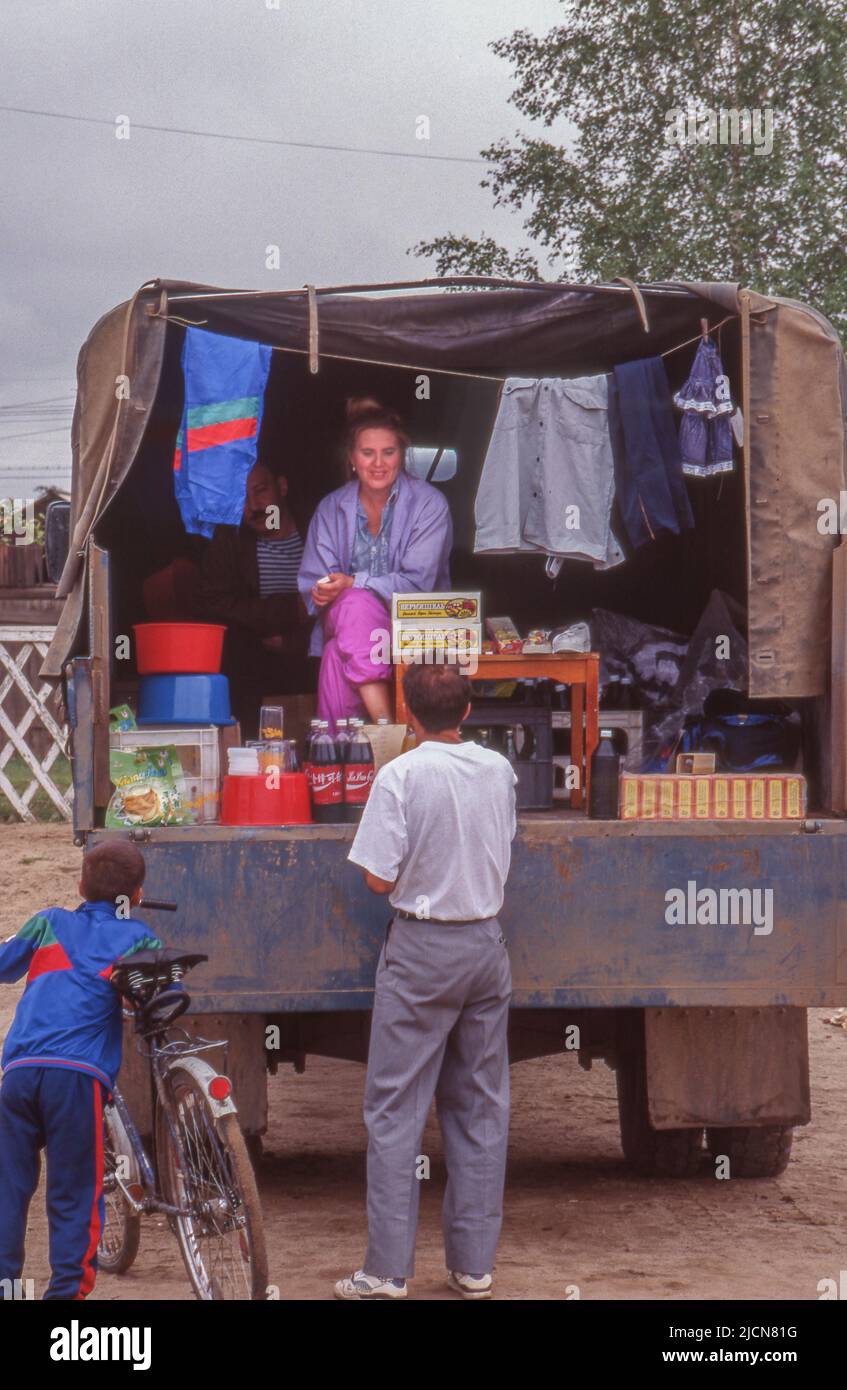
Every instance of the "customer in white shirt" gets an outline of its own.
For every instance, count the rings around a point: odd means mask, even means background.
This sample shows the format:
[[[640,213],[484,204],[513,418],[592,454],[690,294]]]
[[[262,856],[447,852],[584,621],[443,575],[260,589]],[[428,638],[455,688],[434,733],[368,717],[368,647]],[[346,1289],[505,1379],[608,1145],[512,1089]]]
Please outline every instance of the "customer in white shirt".
[[[425,1121],[435,1096],[448,1174],[442,1214],[449,1285],[465,1299],[491,1298],[494,1257],[501,1226],[509,1109],[507,1031],[511,976],[506,944],[499,923],[515,827],[515,771],[502,755],[461,739],[459,727],[469,711],[470,684],[451,666],[409,666],[403,687],[417,746],[380,769],[348,858],[362,868],[371,891],[388,895],[394,912],[377,969],[364,1107],[368,1135],[368,1246],[362,1269],[334,1286],[339,1299],[406,1298],[406,1279],[412,1276],[420,1188],[419,1159]]]

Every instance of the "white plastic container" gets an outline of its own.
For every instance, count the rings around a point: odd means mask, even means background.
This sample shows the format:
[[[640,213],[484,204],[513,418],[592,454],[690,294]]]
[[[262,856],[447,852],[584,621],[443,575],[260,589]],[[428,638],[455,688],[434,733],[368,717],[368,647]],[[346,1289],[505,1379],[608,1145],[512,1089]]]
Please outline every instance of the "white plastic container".
[[[243,747],[230,747],[227,751],[229,775],[258,775],[260,770],[258,752],[257,748]]]
[[[204,726],[148,726],[132,730],[118,730],[110,732],[110,747],[128,750],[176,746],[183,772],[178,782],[182,803],[193,823],[205,823],[218,821],[220,812],[220,786],[219,731],[216,725]]]

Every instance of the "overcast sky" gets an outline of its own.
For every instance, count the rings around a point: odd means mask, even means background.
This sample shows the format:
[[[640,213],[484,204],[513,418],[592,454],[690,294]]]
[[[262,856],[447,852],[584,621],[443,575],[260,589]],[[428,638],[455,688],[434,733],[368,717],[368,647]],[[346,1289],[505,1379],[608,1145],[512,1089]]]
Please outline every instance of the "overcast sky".
[[[155,275],[251,289],[423,277],[434,267],[405,253],[414,242],[443,232],[488,233],[512,248],[523,242],[520,216],[492,208],[482,164],[441,162],[436,155],[474,157],[493,140],[531,128],[509,102],[512,70],[487,45],[521,27],[541,34],[561,20],[560,0],[49,0],[2,0],[0,12],[0,87],[2,105],[107,121],[108,125],[0,111],[0,296],[0,498],[69,477],[69,427],[77,350],[98,317]],[[134,129],[132,123],[428,155],[428,160],[277,146]],[[265,247],[279,245],[281,269],[266,269]],[[415,139],[416,119],[430,117],[430,141]],[[114,121],[127,116],[131,138],[116,139]]]

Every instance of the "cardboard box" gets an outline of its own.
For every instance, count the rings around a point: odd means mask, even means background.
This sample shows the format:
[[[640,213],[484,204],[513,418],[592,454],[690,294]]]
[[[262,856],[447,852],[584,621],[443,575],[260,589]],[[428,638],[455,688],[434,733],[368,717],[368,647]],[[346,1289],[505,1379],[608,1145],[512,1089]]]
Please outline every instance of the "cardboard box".
[[[699,819],[754,820],[802,819],[806,815],[806,779],[798,774],[739,774],[719,773],[711,775],[650,774],[623,775],[620,780],[620,818],[630,820],[695,821]]]
[[[716,754],[712,752],[689,752],[676,754],[675,770],[677,774],[698,775],[716,773]]]
[[[392,598],[392,655],[395,663],[426,655],[448,659],[450,651],[468,655],[480,655],[482,640],[481,593],[444,592],[434,593],[394,594]]]
[[[481,623],[481,592],[450,591],[439,593],[395,593],[392,597],[392,622],[410,625],[419,622],[426,626],[433,622],[445,623],[449,626],[463,626]]]
[[[523,640],[510,617],[491,617],[486,620],[486,629],[488,637],[494,641],[497,654],[520,654],[523,649]]]
[[[366,723],[364,727],[364,731],[370,739],[374,753],[375,774],[388,762],[400,755],[407,732],[406,724],[393,724],[381,725]]]

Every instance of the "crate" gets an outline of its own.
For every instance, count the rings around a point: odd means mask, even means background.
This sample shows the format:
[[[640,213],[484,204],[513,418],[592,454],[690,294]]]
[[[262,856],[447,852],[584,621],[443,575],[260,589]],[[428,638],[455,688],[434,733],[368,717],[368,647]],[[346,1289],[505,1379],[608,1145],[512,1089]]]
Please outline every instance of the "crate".
[[[644,710],[605,710],[601,708],[599,712],[599,727],[620,730],[626,735],[626,749],[623,754],[621,766],[623,772],[637,772],[640,768],[643,756],[643,738]],[[554,733],[559,730],[570,730],[571,720],[570,712],[553,710],[552,721]],[[567,757],[554,756],[554,764],[566,767],[569,761]],[[569,794],[561,787],[553,794],[558,798],[565,799]],[[561,777],[557,779],[557,783],[562,781]]]
[[[132,751],[143,748],[160,748],[164,746],[175,746],[183,769],[183,775],[179,782],[181,798],[192,823],[206,823],[218,820],[220,811],[220,774],[219,731],[217,725],[203,726],[179,726],[147,727],[131,730],[118,730],[110,732],[110,747]]]
[[[473,700],[471,713],[463,723],[463,729],[468,731],[484,728],[491,730],[489,746],[504,752],[506,727],[513,727],[515,731],[516,750],[518,754],[515,770],[518,778],[516,801],[518,810],[550,810],[553,803],[553,769],[551,713],[549,708],[501,700]]]

